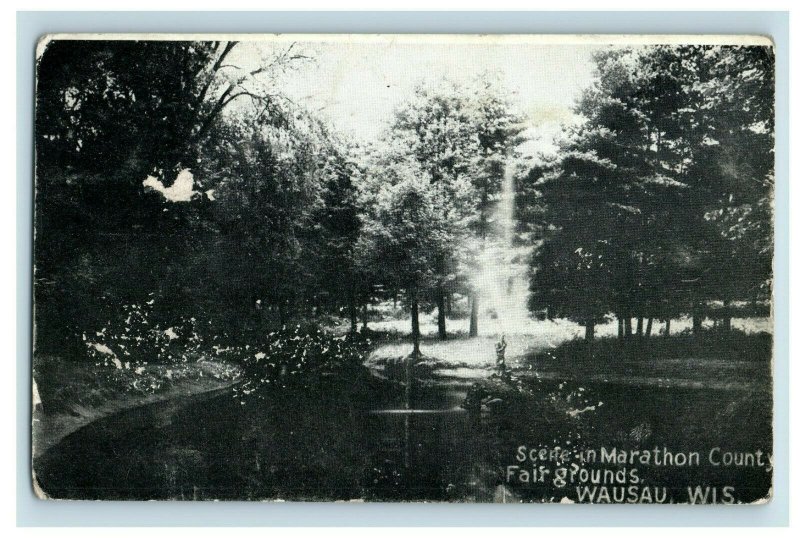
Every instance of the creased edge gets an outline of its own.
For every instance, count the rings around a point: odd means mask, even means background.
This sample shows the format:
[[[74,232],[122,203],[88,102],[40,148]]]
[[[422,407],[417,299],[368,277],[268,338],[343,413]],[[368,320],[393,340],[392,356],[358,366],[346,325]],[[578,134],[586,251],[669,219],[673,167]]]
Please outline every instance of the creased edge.
[[[41,59],[50,43],[56,40],[68,38],[68,34],[44,34],[37,39],[35,50],[35,58],[37,61]]]
[[[31,481],[33,491],[36,497],[41,500],[53,500],[43,489],[40,484],[39,480],[34,469],[31,467],[31,475],[32,483]]]

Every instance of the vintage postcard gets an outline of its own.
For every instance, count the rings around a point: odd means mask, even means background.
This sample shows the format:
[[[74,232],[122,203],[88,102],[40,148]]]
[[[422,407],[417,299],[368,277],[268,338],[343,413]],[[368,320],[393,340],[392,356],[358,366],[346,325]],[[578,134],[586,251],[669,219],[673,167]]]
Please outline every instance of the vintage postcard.
[[[750,504],[770,501],[773,480],[772,301],[775,53],[769,38],[748,36],[118,35],[46,35],[36,53],[34,303],[32,474],[35,492],[46,499],[380,501],[687,504]]]

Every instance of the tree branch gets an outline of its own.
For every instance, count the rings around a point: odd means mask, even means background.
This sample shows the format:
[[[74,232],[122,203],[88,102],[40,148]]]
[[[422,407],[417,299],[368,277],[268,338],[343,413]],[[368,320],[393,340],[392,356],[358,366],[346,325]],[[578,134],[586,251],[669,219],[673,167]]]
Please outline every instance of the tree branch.
[[[215,78],[215,74],[219,71],[225,59],[238,43],[237,41],[230,41],[226,43],[225,47],[213,65],[208,79],[201,90],[196,101],[196,108],[198,108],[205,100],[208,91]],[[217,46],[218,49],[219,42]]]
[[[200,126],[193,138],[198,141],[208,132],[214,121],[219,115],[231,102],[240,97],[247,96],[256,101],[266,102],[265,111],[275,96],[267,94],[261,95],[242,88],[241,84],[248,78],[270,71],[273,67],[288,61],[306,58],[307,57],[299,54],[291,55],[290,54],[296,43],[292,43],[286,50],[267,65],[259,67],[238,78],[235,82],[229,83],[227,88],[217,99],[209,114],[200,122]],[[199,111],[215,78],[214,76],[220,69],[227,68],[242,69],[241,67],[231,64],[225,64],[224,60],[239,42],[232,41],[227,43],[210,70],[209,78],[198,96],[197,109]]]

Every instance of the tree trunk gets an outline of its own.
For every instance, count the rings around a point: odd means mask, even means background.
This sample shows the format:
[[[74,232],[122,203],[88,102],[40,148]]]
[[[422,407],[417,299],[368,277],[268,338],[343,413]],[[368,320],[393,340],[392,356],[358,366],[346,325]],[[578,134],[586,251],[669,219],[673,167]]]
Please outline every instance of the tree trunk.
[[[632,323],[631,318],[627,317],[624,318],[625,332],[625,338],[627,339],[631,337],[632,335]]]
[[[595,322],[592,320],[586,322],[585,329],[585,341],[589,342],[593,341],[595,333]]]
[[[665,336],[668,337],[670,336],[671,323],[671,319],[667,319],[665,322],[665,326],[664,331]]]
[[[437,291],[437,314],[438,336],[440,340],[447,340],[446,325],[446,307],[445,305],[446,299],[444,290],[440,287]]]
[[[411,292],[411,326],[413,346],[413,357],[416,361],[420,354],[420,338],[419,315],[418,298],[417,300],[416,292]]]
[[[624,323],[622,318],[618,316],[617,315],[618,327],[618,339],[620,340],[624,339],[625,334],[624,329]]]
[[[727,333],[731,331],[731,318],[730,305],[730,301],[724,299],[723,304],[723,331]]]
[[[651,336],[652,330],[653,318],[649,317],[647,321],[645,333],[648,338]]]
[[[471,305],[470,320],[469,337],[478,337],[478,300],[477,295],[473,294],[471,297]]]
[[[368,328],[368,304],[366,301],[362,306],[362,330],[366,331]]]
[[[692,323],[693,333],[695,336],[699,336],[702,330],[702,322],[703,320],[699,313],[695,310],[692,317]]]
[[[637,337],[641,337],[643,333],[643,317],[637,317],[636,334]]]

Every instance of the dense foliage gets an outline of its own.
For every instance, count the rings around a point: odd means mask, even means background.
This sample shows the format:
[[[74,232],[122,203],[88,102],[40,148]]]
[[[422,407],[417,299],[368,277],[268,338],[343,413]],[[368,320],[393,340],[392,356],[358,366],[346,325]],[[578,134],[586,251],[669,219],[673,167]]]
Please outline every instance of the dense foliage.
[[[279,389],[316,382],[328,376],[338,375],[346,379],[354,379],[364,372],[363,362],[365,353],[371,344],[368,338],[363,338],[356,335],[347,335],[336,337],[317,328],[303,328],[298,325],[267,333],[257,345],[238,350],[242,357],[240,362],[244,381],[234,390],[243,401],[252,394],[263,398],[265,393],[258,389],[272,388]]]
[[[419,342],[419,312],[437,310],[439,338],[447,338],[446,316],[454,297],[469,297],[470,336],[477,335],[476,267],[501,232],[494,217],[504,178],[516,174],[526,118],[515,110],[513,98],[486,75],[466,85],[422,84],[396,111],[384,135],[364,148],[352,143],[281,92],[283,74],[303,66],[310,58],[294,44],[254,53],[237,42],[52,41],[38,61],[36,128],[36,230],[35,255],[36,347],[42,351],[90,353],[107,362],[112,356],[88,344],[109,348],[118,361],[156,360],[172,351],[162,332],[197,317],[197,339],[226,334],[230,345],[245,345],[296,321],[349,318],[350,333],[356,333],[359,314],[366,326],[369,302],[392,299],[409,313],[416,350]],[[763,47],[674,47],[612,48],[596,54],[597,78],[575,106],[584,121],[567,132],[557,155],[517,176],[520,227],[531,233],[515,236],[535,253],[531,258],[531,309],[584,323],[591,338],[594,325],[614,314],[620,321],[620,336],[632,334],[631,320],[665,319],[691,313],[699,321],[719,302],[725,327],[737,303],[763,304],[771,290],[773,146],[773,54]],[[146,311],[149,325],[140,343],[123,343],[131,334],[117,321]]]
[[[491,223],[491,215],[499,200],[500,188],[514,149],[522,141],[519,115],[514,111],[509,97],[484,76],[461,88],[443,81],[439,86],[420,85],[408,102],[397,110],[386,136],[369,151],[362,191],[363,220],[365,224],[360,241],[360,261],[385,288],[405,292],[411,308],[412,332],[416,345],[419,337],[418,303],[425,302],[436,306],[439,339],[447,339],[445,312],[450,298],[456,292],[470,296],[471,316],[470,335],[477,335],[478,303],[474,287],[474,273],[478,257],[498,231]]]
[[[256,67],[240,67],[243,59],[252,61],[252,51],[236,54],[243,44],[232,42],[158,42],[56,41],[49,43],[38,64],[35,290],[37,324],[36,347],[42,351],[85,350],[80,335],[97,330],[119,315],[121,305],[141,305],[155,299],[151,318],[169,327],[183,317],[203,317],[211,332],[237,334],[244,341],[263,329],[297,317],[354,310],[361,282],[356,275],[352,252],[361,225],[356,212],[355,166],[351,147],[329,133],[326,127],[280,93],[280,74],[303,64],[307,57],[290,45],[265,54]]]
[[[620,336],[632,334],[630,318],[638,318],[637,333],[642,335],[642,318],[669,319],[685,313],[694,315],[697,330],[712,301],[721,301],[726,309],[736,301],[768,301],[771,289],[773,148],[773,56],[770,50],[759,47],[658,46],[639,49],[612,49],[596,54],[597,80],[576,105],[585,121],[568,133],[557,156],[531,171],[521,189],[531,191],[541,210],[529,219],[539,226],[544,243],[531,261],[531,308],[547,308],[549,316],[566,316],[585,325],[588,339],[592,337],[595,325],[612,312],[620,321]],[[721,317],[729,329],[731,311]]]

